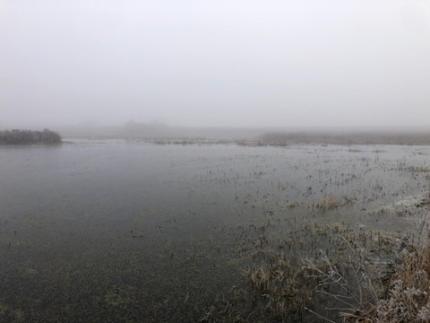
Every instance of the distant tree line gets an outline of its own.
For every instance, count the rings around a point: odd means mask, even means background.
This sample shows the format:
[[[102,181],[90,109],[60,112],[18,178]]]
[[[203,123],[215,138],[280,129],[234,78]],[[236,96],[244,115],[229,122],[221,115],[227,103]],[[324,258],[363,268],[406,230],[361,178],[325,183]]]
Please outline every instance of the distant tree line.
[[[20,130],[15,129],[13,130],[0,131],[0,144],[7,145],[33,144],[58,144],[62,142],[62,138],[58,133],[45,129],[42,131]]]

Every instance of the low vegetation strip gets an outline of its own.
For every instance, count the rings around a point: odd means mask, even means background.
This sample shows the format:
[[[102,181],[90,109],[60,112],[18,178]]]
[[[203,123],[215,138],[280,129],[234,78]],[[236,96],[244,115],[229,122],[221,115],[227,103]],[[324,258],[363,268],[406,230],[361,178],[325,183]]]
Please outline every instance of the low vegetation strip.
[[[46,129],[42,131],[22,130],[18,130],[13,130],[0,131],[0,145],[15,145],[38,144],[58,144],[62,142],[61,136],[57,133]]]
[[[383,132],[360,132],[355,133],[351,132],[346,133],[336,132],[331,133],[327,132],[274,132],[261,135],[258,139],[252,142],[255,145],[284,146],[292,144],[325,144],[348,145],[430,145],[430,132],[415,133],[401,132],[397,133]]]

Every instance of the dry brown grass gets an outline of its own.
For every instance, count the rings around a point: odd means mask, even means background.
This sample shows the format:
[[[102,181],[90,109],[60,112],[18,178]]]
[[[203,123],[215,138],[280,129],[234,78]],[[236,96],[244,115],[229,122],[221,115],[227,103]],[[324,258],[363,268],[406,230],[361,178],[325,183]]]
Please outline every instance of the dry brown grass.
[[[292,266],[284,259],[279,258],[277,261],[266,266],[261,266],[257,268],[249,268],[243,272],[251,289],[264,297],[260,298],[265,310],[274,318],[285,322],[290,316],[299,317],[302,311],[311,300],[313,295],[313,290],[312,286],[316,283],[312,274],[307,268],[299,268]]]
[[[336,209],[337,208],[341,206],[341,204],[336,197],[332,195],[322,197],[318,202],[317,201],[314,205],[315,208],[323,210],[323,211]]]
[[[356,317],[349,317],[347,321],[352,322],[396,323],[409,322],[430,322],[430,247],[414,248],[404,253],[402,257],[401,262],[393,275],[389,285],[389,290],[386,297],[381,297],[374,305],[375,310],[370,313]]]
[[[333,322],[356,323],[393,323],[430,322],[430,247],[422,247],[411,244],[407,238],[362,230],[355,231],[340,225],[324,226],[307,226],[302,233],[320,243],[315,248],[322,247],[319,252],[310,252],[307,257],[301,248],[309,248],[310,244],[305,244],[295,236],[284,244],[291,250],[295,250],[303,256],[295,257],[284,249],[277,252],[269,248],[272,243],[267,243],[258,253],[267,253],[261,262],[255,263],[244,271],[245,285],[234,289],[233,297],[223,298],[222,306],[214,305],[203,321],[208,322]],[[328,241],[330,249],[322,250]]]
[[[366,266],[361,273],[361,278],[355,288],[359,291],[360,301],[353,304],[348,304],[349,308],[339,311],[339,315],[343,322],[356,323],[387,323],[430,322],[430,247],[425,247],[418,248],[410,245],[403,249],[396,265],[385,281],[381,277],[381,267],[377,270],[372,270],[371,266]],[[330,272],[320,270],[315,266],[315,271],[319,272],[321,277],[326,277],[332,286],[336,285],[346,289],[352,287],[351,283],[345,275],[335,269],[330,269]],[[333,293],[326,295],[333,297]]]
[[[207,313],[202,321],[207,322],[389,322],[387,321],[378,321],[385,300],[390,293],[390,288],[395,272],[394,259],[399,247],[400,241],[394,237],[377,232],[350,229],[340,225],[315,226],[306,226],[300,233],[293,234],[291,240],[284,241],[283,248],[272,248],[273,244],[269,242],[259,249],[259,254],[265,253],[265,257],[261,257],[259,261],[252,257],[250,266],[244,272],[245,286],[236,287],[234,294],[224,298]],[[303,239],[308,239],[307,243]]]

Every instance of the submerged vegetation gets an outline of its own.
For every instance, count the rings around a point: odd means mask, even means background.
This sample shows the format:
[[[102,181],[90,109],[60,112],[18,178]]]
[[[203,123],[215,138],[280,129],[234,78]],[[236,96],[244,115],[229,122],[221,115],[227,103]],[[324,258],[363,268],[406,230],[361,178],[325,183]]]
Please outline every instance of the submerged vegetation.
[[[0,144],[7,145],[16,145],[39,144],[58,144],[62,142],[61,136],[58,133],[45,129],[42,131],[20,130],[12,130],[0,131]]]

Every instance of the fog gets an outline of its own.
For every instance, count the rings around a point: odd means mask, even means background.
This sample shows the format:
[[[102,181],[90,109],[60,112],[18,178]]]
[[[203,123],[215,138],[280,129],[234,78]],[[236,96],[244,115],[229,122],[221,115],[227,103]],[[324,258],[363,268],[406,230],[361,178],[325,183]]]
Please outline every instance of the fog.
[[[11,0],[0,0],[0,127],[34,127],[83,124],[114,125],[133,120],[139,122],[157,122],[183,126],[261,127],[405,126],[414,127],[430,125],[430,97],[427,92],[430,81],[430,2],[423,0],[347,0],[265,1],[259,0],[177,1]]]

